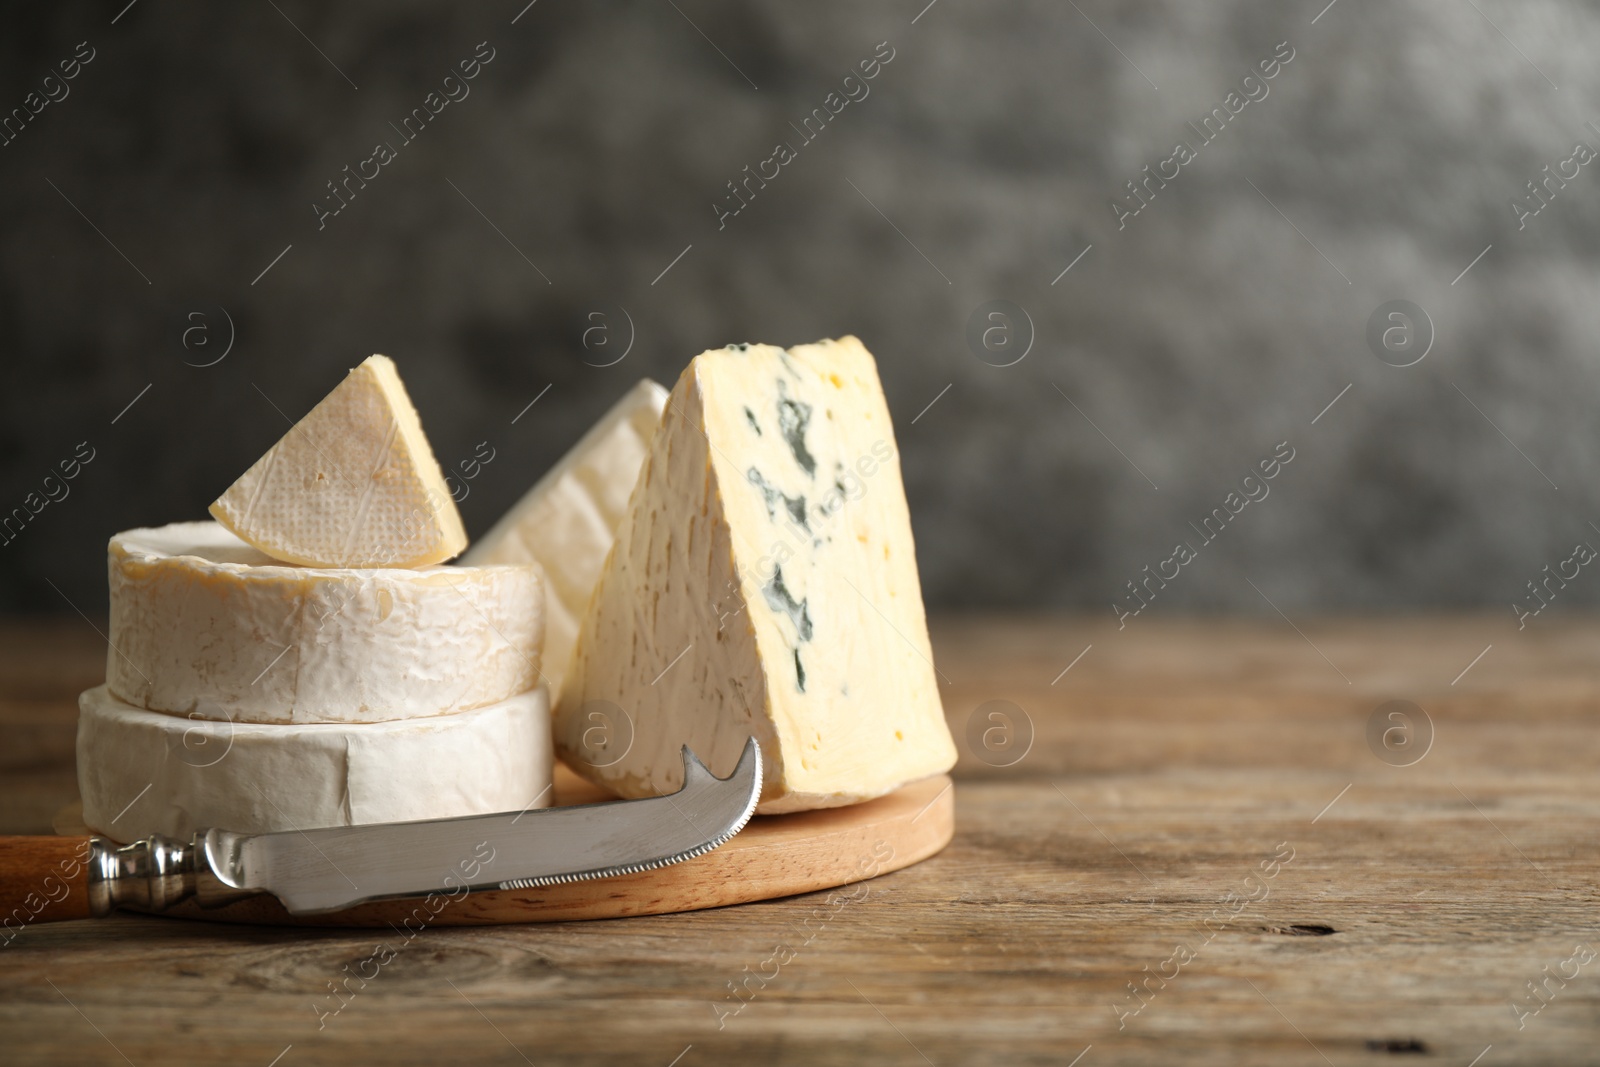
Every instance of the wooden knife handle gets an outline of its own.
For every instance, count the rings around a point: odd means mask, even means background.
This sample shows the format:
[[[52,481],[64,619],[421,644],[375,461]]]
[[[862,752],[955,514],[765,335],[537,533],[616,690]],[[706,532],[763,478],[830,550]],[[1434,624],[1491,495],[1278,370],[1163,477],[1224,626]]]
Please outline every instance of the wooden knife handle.
[[[90,866],[95,853],[95,839],[91,837],[17,836],[0,836],[0,946],[8,944],[27,926],[33,923],[87,918],[92,916],[89,887]]]

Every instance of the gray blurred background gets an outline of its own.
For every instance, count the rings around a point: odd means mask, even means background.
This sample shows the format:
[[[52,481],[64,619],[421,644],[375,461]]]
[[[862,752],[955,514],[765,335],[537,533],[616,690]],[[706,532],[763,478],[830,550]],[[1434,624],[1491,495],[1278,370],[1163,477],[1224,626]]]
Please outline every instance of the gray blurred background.
[[[0,611],[102,613],[105,540],[118,529],[192,518],[365,355],[395,357],[445,467],[495,448],[460,508],[478,535],[632,382],[647,374],[668,385],[698,350],[746,339],[787,345],[854,332],[876,353],[899,437],[927,599],[933,607],[1029,606],[1103,612],[1182,538],[1201,549],[1150,610],[1314,613],[1509,605],[1585,539],[1600,547],[1596,280],[1600,272],[1600,166],[1571,162],[1577,143],[1600,149],[1600,12],[1594,4],[1453,0],[1243,2],[828,3],[524,0],[487,4],[249,2],[224,6],[114,0],[97,4],[7,5],[0,14],[0,114],[53,98],[0,146],[0,515],[11,512],[86,441],[94,459],[0,551]],[[1295,457],[1210,545],[1192,531],[1282,441]],[[473,53],[493,56],[410,144],[394,128]],[[717,204],[783,140],[797,156],[719,229]],[[320,228],[316,204],[383,141],[397,156]],[[1399,323],[1386,363],[1366,335],[1376,309],[1411,300],[1431,322]],[[1159,171],[1181,138],[1197,152],[1134,216],[1128,182]],[[1016,306],[986,349],[967,329],[999,299]],[[1580,573],[1551,608],[1600,603],[1600,577]],[[1527,182],[1573,169],[1535,216]],[[809,144],[794,126],[830,104],[841,108]],[[844,83],[862,60],[893,53],[871,81]],[[1293,52],[1270,79],[1241,84],[1260,62]],[[1223,108],[1209,144],[1194,128]],[[68,81],[60,64],[93,53]]]

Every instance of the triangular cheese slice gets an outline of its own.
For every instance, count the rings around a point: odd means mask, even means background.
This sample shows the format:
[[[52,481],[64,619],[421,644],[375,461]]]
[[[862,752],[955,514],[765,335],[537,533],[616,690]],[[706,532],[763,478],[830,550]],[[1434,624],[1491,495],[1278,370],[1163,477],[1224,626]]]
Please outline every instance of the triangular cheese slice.
[[[541,668],[543,679],[557,693],[575,644],[579,623],[626,510],[668,396],[666,389],[647,378],[633,387],[483,536],[478,538],[461,562],[475,566],[510,563],[537,565],[545,578],[545,640]]]
[[[555,721],[558,752],[575,771],[627,798],[672,793],[682,781],[680,746],[687,744],[718,775],[730,774],[748,736],[762,745],[765,773],[761,813],[841,805],[884,794],[910,781],[948,770],[956,756],[938,693],[893,430],[873,358],[854,337],[790,349],[743,345],[707,352],[693,360],[676,385],[581,627]]]
[[[460,553],[468,541],[452,496],[392,360],[375,354],[358,366],[240,478],[208,510],[219,522],[266,554],[291,563],[325,567],[414,567],[440,563]]]

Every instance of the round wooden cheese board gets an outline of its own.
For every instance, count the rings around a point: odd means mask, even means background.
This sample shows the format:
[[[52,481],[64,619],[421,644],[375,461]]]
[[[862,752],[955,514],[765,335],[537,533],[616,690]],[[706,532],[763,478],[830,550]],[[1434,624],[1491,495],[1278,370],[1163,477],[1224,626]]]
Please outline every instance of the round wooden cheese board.
[[[162,913],[167,916],[222,922],[274,925],[421,928],[582,920],[682,912],[776,898],[849,884],[911,865],[939,852],[953,837],[955,790],[947,774],[909,784],[888,796],[845,807],[755,818],[728,843],[706,854],[675,865],[629,875],[526,890],[484,890],[453,901],[443,897],[378,901],[323,915],[293,917],[271,896],[258,896],[209,910],[189,900]],[[554,780],[558,805],[583,804],[612,798],[558,763]],[[54,828],[62,834],[85,834],[80,809],[76,804],[57,815]]]

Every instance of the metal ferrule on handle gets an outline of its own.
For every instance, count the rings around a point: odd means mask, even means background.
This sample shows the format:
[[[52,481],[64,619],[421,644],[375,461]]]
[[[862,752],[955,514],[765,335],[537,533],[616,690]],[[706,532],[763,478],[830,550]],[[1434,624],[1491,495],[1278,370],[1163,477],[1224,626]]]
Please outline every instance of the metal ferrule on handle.
[[[184,899],[196,897],[203,906],[215,906],[255,894],[220,883],[204,857],[201,842],[203,834],[186,843],[157,834],[121,847],[104,838],[92,837],[87,882],[90,915],[100,918],[121,907],[158,914]]]

